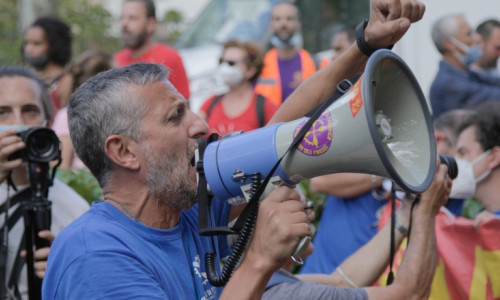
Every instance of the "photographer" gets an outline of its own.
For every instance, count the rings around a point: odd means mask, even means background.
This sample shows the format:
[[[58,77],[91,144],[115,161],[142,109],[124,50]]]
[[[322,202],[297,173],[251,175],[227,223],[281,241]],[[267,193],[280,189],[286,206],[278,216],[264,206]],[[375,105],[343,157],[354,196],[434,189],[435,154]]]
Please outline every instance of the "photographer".
[[[24,227],[21,202],[30,199],[31,193],[29,178],[29,174],[26,167],[27,163],[21,158],[9,160],[10,156],[25,147],[25,142],[15,133],[31,126],[46,126],[51,117],[51,106],[49,97],[42,81],[29,71],[23,68],[15,67],[0,67],[0,126],[6,126],[10,129],[0,131],[0,182],[0,222],[3,233],[5,220],[7,219],[8,236],[2,236],[2,242],[7,245],[6,253],[0,252],[0,261],[6,264],[5,276],[0,284],[6,287],[0,290],[5,291],[6,295],[0,295],[1,299],[27,299],[28,285],[26,268],[22,252],[24,248]],[[50,231],[46,230],[39,233],[39,237],[52,241],[56,235],[67,225],[87,210],[89,206],[87,202],[67,186],[55,179],[54,184],[49,190],[49,199],[52,203],[52,225]],[[44,275],[49,248],[45,247],[37,250],[34,254],[36,276],[42,279]],[[9,174],[18,191],[17,193],[7,182]],[[5,211],[8,207],[7,217]]]

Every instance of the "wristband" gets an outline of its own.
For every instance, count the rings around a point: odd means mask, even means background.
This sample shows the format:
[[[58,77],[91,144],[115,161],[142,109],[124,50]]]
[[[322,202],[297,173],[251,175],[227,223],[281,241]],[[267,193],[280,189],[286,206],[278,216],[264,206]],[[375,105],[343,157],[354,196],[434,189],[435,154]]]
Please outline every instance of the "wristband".
[[[368,25],[369,19],[365,19],[362,23],[358,24],[356,28],[356,42],[359,49],[362,53],[369,57],[370,56],[374,53],[377,49],[372,48],[365,40],[364,33],[365,29]],[[394,45],[390,46],[386,48],[390,50],[392,49]]]

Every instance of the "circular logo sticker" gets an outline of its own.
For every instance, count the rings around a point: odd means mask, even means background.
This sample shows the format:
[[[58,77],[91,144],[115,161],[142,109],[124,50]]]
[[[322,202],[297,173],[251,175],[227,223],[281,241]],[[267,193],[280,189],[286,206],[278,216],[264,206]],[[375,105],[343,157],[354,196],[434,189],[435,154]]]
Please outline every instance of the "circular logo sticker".
[[[332,120],[330,112],[326,112],[322,113],[307,132],[297,147],[300,152],[306,155],[311,156],[319,156],[327,152],[331,145],[333,133]],[[295,138],[300,130],[304,126],[308,119],[306,119],[298,125],[294,131],[293,137]]]

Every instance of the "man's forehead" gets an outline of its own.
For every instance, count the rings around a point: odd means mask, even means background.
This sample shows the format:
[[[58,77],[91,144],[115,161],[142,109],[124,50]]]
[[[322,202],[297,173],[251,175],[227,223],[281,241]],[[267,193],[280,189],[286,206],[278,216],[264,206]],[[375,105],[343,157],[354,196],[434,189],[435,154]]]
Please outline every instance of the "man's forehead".
[[[457,144],[457,150],[471,150],[474,148],[480,147],[476,137],[476,126],[472,125],[462,130],[458,137]]]
[[[282,15],[285,14],[292,14],[295,16],[297,16],[298,12],[297,7],[296,8],[293,4],[286,2],[281,2],[283,3],[279,3],[274,6],[271,12],[272,17],[273,16],[276,14]]]
[[[18,75],[12,76],[4,76],[0,77],[0,94],[8,94],[12,96],[19,95],[33,94],[33,99],[37,104],[41,105],[41,96],[42,92],[41,88],[37,82],[31,78],[26,77]]]
[[[125,15],[144,16],[146,16],[146,8],[144,4],[139,1],[129,1],[125,2],[122,8],[122,14]]]

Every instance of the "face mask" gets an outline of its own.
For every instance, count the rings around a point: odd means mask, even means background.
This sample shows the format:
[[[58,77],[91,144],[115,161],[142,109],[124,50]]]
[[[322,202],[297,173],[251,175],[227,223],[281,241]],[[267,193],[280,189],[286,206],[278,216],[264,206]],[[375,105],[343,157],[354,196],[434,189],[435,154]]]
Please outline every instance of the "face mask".
[[[32,126],[22,125],[3,125],[1,126],[0,127],[0,132],[1,132],[12,129],[16,129],[17,133],[24,131],[30,128]]]
[[[282,41],[279,37],[275,35],[271,36],[270,41],[270,42],[274,47],[281,48],[286,48],[292,46],[296,46],[301,47],[302,42],[302,38],[300,34],[296,31],[288,41]]]
[[[219,65],[219,67],[217,71],[218,76],[220,76],[224,83],[230,86],[234,86],[239,84],[243,80],[244,74],[243,76],[243,72],[239,67],[235,66],[230,66],[228,63],[224,62]]]
[[[463,65],[467,67],[471,64],[476,61],[482,56],[482,52],[480,48],[477,46],[469,47],[455,38],[451,38],[453,39],[449,40],[467,54],[464,55],[455,50],[454,51],[453,53],[455,56],[462,64]]]
[[[473,166],[482,159],[491,153],[491,150],[489,150],[484,152],[473,160],[471,163],[463,159],[456,159],[458,169],[458,173],[457,177],[453,181],[453,182],[449,198],[456,199],[465,199],[470,198],[474,196],[476,191],[476,183],[484,179],[492,171],[488,170],[476,178],[474,176],[474,171]]]
[[[31,56],[25,55],[24,58],[25,61],[36,69],[39,70],[43,69],[46,65],[48,62],[48,55],[46,54],[42,54],[44,55],[36,56]]]

